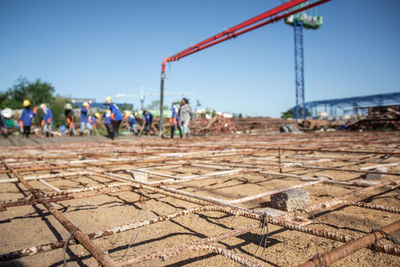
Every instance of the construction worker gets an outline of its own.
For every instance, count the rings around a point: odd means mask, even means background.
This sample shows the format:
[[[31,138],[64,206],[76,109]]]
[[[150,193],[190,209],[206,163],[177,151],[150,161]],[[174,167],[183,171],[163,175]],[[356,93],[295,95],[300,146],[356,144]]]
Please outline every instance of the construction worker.
[[[64,107],[65,111],[66,122],[66,126],[69,132],[69,135],[72,136],[77,133],[75,133],[74,123],[75,119],[71,104],[67,103]]]
[[[185,137],[189,137],[190,130],[189,129],[189,124],[190,120],[193,116],[193,114],[191,106],[189,104],[189,100],[186,98],[182,98],[181,103],[181,107],[179,112],[179,116],[181,121],[181,125],[183,126],[183,133]]]
[[[14,121],[12,117],[13,113],[13,112],[10,108],[6,108],[0,112],[4,123],[2,131],[3,136],[7,137],[8,135],[12,133],[12,131],[15,127]]]
[[[179,123],[180,122],[179,111],[180,107],[178,102],[174,102],[171,109],[172,113],[171,117],[170,117],[171,135],[171,139],[175,138],[174,137],[175,127],[177,127],[179,131],[180,138],[182,138],[182,130]]]
[[[81,110],[80,125],[80,136],[83,136],[85,128],[86,128],[90,131],[89,132],[88,134],[89,136],[92,129],[91,123],[90,125],[88,118],[88,113],[90,106],[88,102],[83,102]]]
[[[32,126],[32,120],[34,116],[35,118],[37,111],[37,107],[33,107],[35,108],[32,110],[30,101],[26,99],[26,100],[23,101],[23,110],[20,119],[20,127],[21,133],[23,133],[26,138],[29,138],[31,126]]]
[[[133,129],[133,133],[134,131],[135,135],[138,135],[137,126],[137,122],[135,118],[134,114],[128,111],[125,111],[124,121],[126,119],[128,119],[127,126],[128,126],[128,130],[130,133]]]
[[[0,136],[7,136],[7,128],[6,123],[3,117],[1,109],[0,110]]]
[[[43,118],[41,122],[41,126],[43,127],[43,131],[47,138],[48,137],[52,136],[52,128],[53,118],[51,110],[50,110],[44,103],[40,105],[41,110],[42,108],[43,114]]]
[[[121,112],[116,104],[112,103],[112,98],[110,97],[106,97],[105,100],[105,104],[108,105],[111,112],[111,130],[112,128],[111,135],[111,139],[113,139],[118,136],[118,133],[120,125],[123,119]]]
[[[149,135],[150,135],[151,126],[153,119],[153,117],[151,113],[144,108],[143,111],[143,117],[142,115],[143,122],[143,126],[142,130],[146,132],[148,136]]]
[[[93,131],[95,131],[96,135],[97,137],[98,135],[98,133],[96,127],[96,119],[100,118],[101,114],[100,116],[100,113],[95,113],[95,114],[89,117],[88,119],[90,124],[91,124]]]
[[[107,130],[107,136],[105,137],[110,138],[111,138],[111,131],[112,133],[111,126],[111,110],[106,110],[106,113],[103,114],[104,122],[105,126]]]

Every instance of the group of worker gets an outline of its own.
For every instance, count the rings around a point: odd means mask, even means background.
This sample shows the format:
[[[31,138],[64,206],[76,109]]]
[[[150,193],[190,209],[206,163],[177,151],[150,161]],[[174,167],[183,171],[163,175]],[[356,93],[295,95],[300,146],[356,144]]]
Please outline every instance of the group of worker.
[[[23,103],[23,108],[22,113],[20,119],[20,129],[24,136],[28,138],[29,137],[33,118],[36,117],[37,111],[37,107],[31,108],[31,104],[29,100],[24,100]],[[43,127],[43,131],[46,136],[49,137],[52,135],[52,128],[53,118],[51,110],[45,105],[47,104],[41,104],[39,107],[42,109],[43,113],[43,118],[41,122],[41,126]]]
[[[105,105],[109,106],[104,114],[96,113],[93,115],[89,116],[89,112],[90,104],[87,102],[83,102],[80,113],[80,135],[83,136],[86,128],[89,132],[89,136],[93,131],[96,131],[96,120],[102,117],[107,131],[106,137],[112,139],[117,138],[118,134],[121,123],[124,119],[128,119],[129,113],[124,117],[116,104],[112,103],[111,97],[105,97]],[[75,135],[74,120],[75,120],[72,109],[72,105],[66,103],[65,108],[65,115],[67,122],[68,131],[70,135]],[[137,129],[138,128],[134,127],[135,132],[137,135]],[[136,120],[134,120],[134,121],[136,125]],[[128,120],[131,121],[131,118]]]
[[[83,136],[86,128],[91,135],[93,130],[96,131],[96,120],[102,118],[107,131],[107,138],[113,139],[117,137],[122,121],[126,121],[128,131],[136,135],[145,134],[150,135],[151,127],[153,120],[153,116],[148,110],[144,109],[142,114],[143,126],[138,133],[136,118],[133,113],[129,111],[125,111],[123,116],[117,105],[113,103],[111,97],[106,97],[105,104],[109,107],[103,115],[99,113],[89,116],[89,112],[90,104],[85,101],[82,105],[80,113],[80,130],[79,134]],[[174,138],[175,129],[177,129],[181,138],[189,135],[189,123],[193,115],[188,99],[183,98],[180,106],[178,102],[174,102],[172,106],[172,114],[170,119],[171,133],[171,138]],[[33,118],[36,117],[38,108],[31,105],[30,100],[23,100],[23,108],[20,120],[20,129],[22,134],[29,139]],[[53,116],[51,111],[46,104],[42,104],[38,107],[43,110],[43,118],[41,122],[42,130],[46,137],[52,136],[52,132]],[[64,106],[65,111],[66,125],[69,135],[76,135],[75,126],[74,127],[75,117],[71,103]],[[2,130],[4,125],[3,120],[0,115],[0,130]]]

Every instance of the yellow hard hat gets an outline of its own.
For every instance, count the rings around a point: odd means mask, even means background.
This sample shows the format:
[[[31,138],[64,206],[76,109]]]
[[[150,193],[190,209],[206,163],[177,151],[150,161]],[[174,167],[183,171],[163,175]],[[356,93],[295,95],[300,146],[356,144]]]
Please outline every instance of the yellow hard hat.
[[[93,115],[97,118],[98,118],[102,115],[100,113],[96,113]]]
[[[23,107],[27,107],[31,105],[30,101],[26,99],[26,100],[23,101]]]
[[[108,97],[105,98],[105,103],[107,104],[111,104],[112,100],[112,98],[108,96]]]
[[[111,110],[107,109],[109,110],[106,110],[107,115],[108,114],[111,114]]]
[[[126,116],[130,116],[131,114],[131,112],[130,111],[126,111],[124,112]]]
[[[89,105],[89,103],[87,102],[83,102],[82,106],[88,107]]]
[[[41,109],[42,107],[42,109],[46,107],[46,104],[42,103],[40,106]]]

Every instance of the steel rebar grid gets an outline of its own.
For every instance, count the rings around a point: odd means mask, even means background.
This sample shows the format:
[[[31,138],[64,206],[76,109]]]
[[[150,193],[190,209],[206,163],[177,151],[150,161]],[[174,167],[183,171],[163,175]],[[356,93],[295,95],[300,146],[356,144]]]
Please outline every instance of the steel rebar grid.
[[[240,210],[219,206],[201,206],[158,217],[130,224],[120,226],[105,230],[95,232],[87,235],[90,239],[95,239],[120,233],[127,231],[137,229],[152,224],[172,219],[186,215],[199,212],[207,212],[211,211],[216,212],[222,212],[234,216],[241,216],[260,221],[264,218],[263,215],[257,214],[248,210]],[[335,232],[333,232],[295,225],[285,222],[282,220],[275,219],[271,223],[291,230],[295,230],[300,232],[341,242],[348,243],[356,238],[349,236]],[[60,239],[59,241],[40,245],[0,255],[0,262],[7,261],[23,257],[30,256],[64,247],[65,241]],[[378,244],[373,248],[377,251],[400,256],[400,249],[391,246]],[[70,241],[71,245],[77,244],[74,239]],[[206,205],[208,203],[202,203]]]
[[[96,258],[96,260],[104,266],[111,266],[109,267],[119,266],[109,256],[98,247],[78,228],[44,198],[42,194],[39,190],[34,188],[16,171],[11,167],[2,159],[1,160],[6,168],[8,168],[39,202],[50,212],[73,237],[80,242],[85,249],[92,255]]]

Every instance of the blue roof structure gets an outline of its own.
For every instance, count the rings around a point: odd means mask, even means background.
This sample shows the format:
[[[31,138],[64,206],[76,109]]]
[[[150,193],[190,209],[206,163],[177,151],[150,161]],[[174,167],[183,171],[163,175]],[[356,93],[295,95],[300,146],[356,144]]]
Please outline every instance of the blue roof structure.
[[[317,117],[319,112],[327,112],[329,116],[338,116],[346,114],[358,114],[359,111],[368,107],[379,106],[400,105],[400,92],[394,92],[396,93],[379,94],[373,95],[334,99],[314,101],[306,102],[305,105],[309,112],[311,113],[312,117]]]

